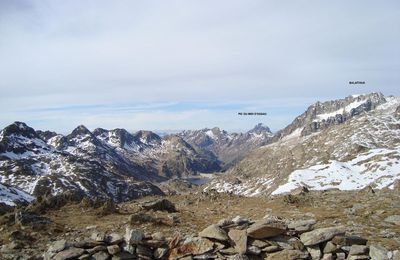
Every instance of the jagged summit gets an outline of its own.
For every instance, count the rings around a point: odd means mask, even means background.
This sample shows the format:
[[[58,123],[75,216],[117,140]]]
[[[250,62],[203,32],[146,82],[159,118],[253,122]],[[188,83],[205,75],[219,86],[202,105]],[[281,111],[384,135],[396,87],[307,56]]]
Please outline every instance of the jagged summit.
[[[73,130],[69,136],[71,138],[79,136],[88,135],[92,135],[92,133],[87,127],[83,125],[80,125],[78,126]]]
[[[349,96],[343,99],[333,100],[334,101],[317,102],[308,107],[304,113],[294,119],[292,123],[283,129],[277,132],[275,136],[275,140],[281,139],[286,137],[299,136],[304,136],[327,128],[332,125],[343,123],[350,118],[361,114],[361,113],[370,111],[382,104],[387,102],[383,94],[374,92],[369,94]]]
[[[26,125],[25,123],[16,121],[3,129],[2,134],[4,136],[18,135],[21,136],[29,138],[36,138],[38,137],[34,129]]]
[[[248,131],[248,133],[254,133],[258,134],[265,133],[272,133],[269,127],[261,123],[258,123],[255,127]]]
[[[153,132],[152,131],[148,131],[143,130],[139,131],[134,134],[135,138],[139,139],[142,143],[150,145],[156,144],[160,144],[161,140],[161,137]]]

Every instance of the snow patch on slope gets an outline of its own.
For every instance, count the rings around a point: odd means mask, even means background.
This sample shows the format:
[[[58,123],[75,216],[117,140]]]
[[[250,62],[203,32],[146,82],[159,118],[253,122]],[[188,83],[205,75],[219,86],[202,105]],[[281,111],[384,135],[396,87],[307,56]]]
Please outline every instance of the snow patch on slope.
[[[272,195],[276,195],[289,192],[301,186],[306,186],[312,190],[324,190],[333,188],[337,188],[341,190],[355,190],[362,189],[370,185],[378,189],[387,187],[392,188],[394,181],[400,179],[400,148],[395,149],[373,149],[366,153],[358,155],[356,158],[347,162],[342,162],[334,160],[327,164],[317,165],[312,166],[306,169],[297,170],[291,173],[286,184],[282,185],[272,192]]]
[[[24,192],[17,189],[5,186],[1,184],[0,185],[0,202],[4,203],[10,206],[15,206],[17,201],[24,202],[30,202],[36,199],[32,196]]]

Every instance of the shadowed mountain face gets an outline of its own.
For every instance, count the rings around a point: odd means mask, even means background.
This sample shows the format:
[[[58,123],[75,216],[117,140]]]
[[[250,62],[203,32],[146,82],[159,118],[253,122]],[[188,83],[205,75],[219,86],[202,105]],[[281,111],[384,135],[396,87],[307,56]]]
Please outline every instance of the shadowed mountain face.
[[[281,135],[279,140],[251,152],[225,175],[209,184],[207,189],[215,189],[222,192],[232,192],[243,195],[252,196],[285,193],[305,186],[309,189],[320,190],[336,188],[343,190],[355,190],[364,188],[370,185],[378,189],[387,187],[392,188],[400,179],[400,130],[399,111],[400,99],[393,97],[384,97],[380,94],[373,94],[322,103],[317,103],[311,106],[289,126],[279,132]],[[311,129],[309,122],[313,123],[318,122],[324,127]],[[337,118],[345,118],[345,121],[333,121]]]
[[[122,201],[146,195],[161,195],[162,191],[148,181],[157,182],[171,178],[182,177],[203,172],[216,171],[220,169],[218,161],[212,157],[206,157],[197,153],[190,145],[177,136],[162,138],[150,131],[140,131],[135,134],[131,134],[123,129],[108,130],[102,129],[97,129],[92,132],[84,126],[79,126],[66,136],[47,131],[36,131],[21,122],[16,122],[0,131],[0,182],[17,188],[29,194],[36,196],[50,193],[55,194],[70,191],[93,197],[111,198],[117,201]]]

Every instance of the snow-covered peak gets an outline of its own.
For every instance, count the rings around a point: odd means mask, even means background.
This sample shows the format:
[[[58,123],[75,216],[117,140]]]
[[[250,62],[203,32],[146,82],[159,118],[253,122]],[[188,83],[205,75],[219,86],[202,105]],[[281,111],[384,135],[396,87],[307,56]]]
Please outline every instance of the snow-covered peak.
[[[4,128],[2,132],[3,137],[10,136],[22,136],[28,138],[38,138],[38,136],[33,128],[30,127],[25,124],[26,123],[20,122],[14,122],[14,123]]]

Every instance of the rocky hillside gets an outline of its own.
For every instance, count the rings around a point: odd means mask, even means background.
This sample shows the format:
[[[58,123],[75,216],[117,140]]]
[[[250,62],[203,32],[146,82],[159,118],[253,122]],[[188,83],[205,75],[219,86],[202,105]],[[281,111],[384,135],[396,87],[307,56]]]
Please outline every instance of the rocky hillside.
[[[36,131],[25,124],[20,122],[16,122],[0,131],[0,183],[6,184],[19,189],[34,196],[38,196],[46,194],[58,194],[68,190],[84,195],[108,198],[118,201],[127,200],[145,195],[162,194],[161,190],[147,181],[161,181],[170,178],[196,174],[198,172],[203,172],[219,170],[219,166],[216,160],[199,154],[187,143],[178,137],[170,137],[162,138],[151,132],[140,131],[133,135],[122,129],[108,130],[96,129],[93,133],[83,126],[79,126],[70,134],[65,136],[51,132]]]
[[[347,96],[346,98],[332,101],[318,102],[310,106],[304,113],[297,117],[296,117],[294,121],[286,127],[275,134],[274,140],[278,140],[290,135],[299,135],[304,136],[327,128],[331,126],[343,123],[354,116],[370,111],[376,108],[377,106],[386,102],[385,97],[380,93],[371,93],[371,94]]]
[[[370,185],[375,188],[393,187],[395,181],[400,179],[400,127],[399,112],[400,99],[393,97],[384,97],[379,93],[355,97],[350,97],[343,100],[321,103],[317,103],[309,108],[305,113],[297,118],[292,125],[281,131],[281,139],[269,145],[260,148],[252,152],[229,172],[222,177],[214,180],[206,189],[215,189],[222,192],[232,192],[243,195],[252,196],[263,194],[279,194],[303,187],[318,190],[336,188],[343,190],[361,189]],[[329,111],[337,108],[336,104],[343,105],[338,109],[342,114],[333,113]],[[313,125],[324,127],[316,128],[308,128]],[[340,121],[330,121],[333,116]],[[328,106],[329,110],[319,110]],[[350,113],[352,117],[346,117],[346,113]]]
[[[258,124],[252,129],[245,133],[229,133],[216,127],[211,129],[206,128],[201,130],[188,130],[177,134],[193,146],[195,149],[203,154],[214,156],[220,160],[223,169],[226,169],[232,166],[245,156],[249,151],[269,143],[272,139],[273,135],[268,127],[261,124]]]

